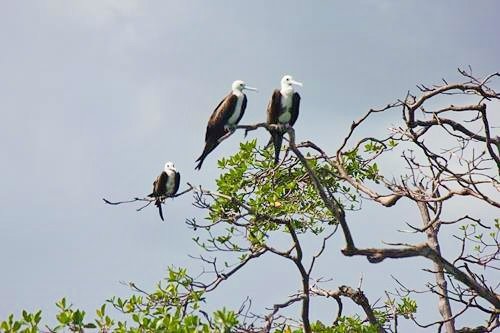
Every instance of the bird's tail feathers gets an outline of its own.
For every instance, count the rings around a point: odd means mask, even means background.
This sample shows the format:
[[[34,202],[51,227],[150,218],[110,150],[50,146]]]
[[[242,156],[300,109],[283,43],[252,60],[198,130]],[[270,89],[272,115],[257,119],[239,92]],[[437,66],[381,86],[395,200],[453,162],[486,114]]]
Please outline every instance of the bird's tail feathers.
[[[205,149],[202,154],[195,162],[200,162],[196,165],[195,170],[200,170],[205,158],[206,158],[207,154],[206,152],[205,154]]]
[[[277,165],[279,161],[279,156],[280,154],[283,137],[278,133],[277,133],[273,135],[272,139],[274,144],[274,148],[275,156],[274,164]]]
[[[198,161],[200,162],[195,166],[195,170],[200,170],[203,163],[203,160],[205,159],[199,159],[195,162],[199,162]]]
[[[158,208],[159,212],[159,215],[162,221],[164,221],[163,213],[161,204],[161,200],[159,199],[157,199],[155,203],[155,204]]]
[[[217,145],[217,143],[214,144],[214,143],[207,142],[203,151],[199,158],[194,162],[199,162],[195,168],[195,170],[200,170],[205,158],[206,158],[207,155],[214,150]]]

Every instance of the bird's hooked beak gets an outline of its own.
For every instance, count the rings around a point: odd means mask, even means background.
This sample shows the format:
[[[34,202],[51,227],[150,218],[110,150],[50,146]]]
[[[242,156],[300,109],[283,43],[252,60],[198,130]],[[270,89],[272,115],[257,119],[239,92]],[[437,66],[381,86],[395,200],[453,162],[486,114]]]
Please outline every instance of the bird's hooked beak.
[[[290,83],[298,86],[303,87],[303,84],[300,82],[292,80],[290,80]]]
[[[256,91],[257,93],[258,89],[256,88],[245,85],[243,88],[243,89],[252,91]]]

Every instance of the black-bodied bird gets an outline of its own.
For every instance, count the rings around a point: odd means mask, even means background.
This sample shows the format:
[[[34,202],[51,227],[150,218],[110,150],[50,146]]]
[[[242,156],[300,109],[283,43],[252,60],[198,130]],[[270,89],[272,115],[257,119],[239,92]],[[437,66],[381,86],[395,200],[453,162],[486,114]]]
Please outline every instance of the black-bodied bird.
[[[300,100],[300,95],[294,91],[293,85],[302,86],[302,83],[293,80],[292,76],[285,74],[281,80],[281,90],[275,89],[268,105],[267,114],[267,124],[283,125],[281,129],[271,130],[271,138],[266,147],[267,147],[274,143],[275,157],[275,166],[278,162],[284,133],[286,132],[284,125],[294,126],[299,114]]]
[[[175,195],[179,189],[180,181],[180,173],[176,169],[172,162],[166,162],[164,169],[160,175],[156,179],[153,184],[153,192],[147,196],[149,197],[156,198],[155,204],[159,210],[160,219],[164,220],[161,204],[163,200],[167,197],[171,197]]]
[[[255,91],[258,89],[247,86],[245,82],[240,80],[237,80],[232,83],[232,90],[219,104],[215,109],[209,119],[206,130],[204,150],[196,162],[199,162],[195,168],[199,170],[201,167],[206,156],[216,148],[220,143],[234,132],[234,128],[239,122],[243,116],[247,105],[247,98],[243,91],[244,90],[251,90]]]

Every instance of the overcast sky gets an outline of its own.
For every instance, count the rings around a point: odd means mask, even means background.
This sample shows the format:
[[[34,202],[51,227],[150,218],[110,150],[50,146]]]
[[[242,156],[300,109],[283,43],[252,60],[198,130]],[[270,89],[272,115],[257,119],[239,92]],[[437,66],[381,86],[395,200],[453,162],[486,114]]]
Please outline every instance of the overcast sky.
[[[165,209],[166,223],[161,222],[154,207],[137,213],[134,205],[111,207],[102,203],[101,197],[118,200],[149,193],[152,182],[167,160],[174,161],[184,181],[213,188],[217,159],[235,152],[244,135],[238,132],[209,155],[200,172],[194,172],[194,162],[202,150],[207,118],[236,78],[260,89],[247,94],[249,101],[243,123],[263,122],[268,98],[286,72],[303,83],[301,114],[296,126],[298,139],[310,139],[333,152],[351,122],[372,107],[378,107],[402,97],[418,83],[436,84],[443,76],[451,81],[458,78],[456,68],[470,65],[479,76],[499,70],[500,3],[493,1],[320,1],[213,1],[53,0],[49,1],[2,1],[0,16],[0,151],[3,157],[0,166],[0,320],[12,312],[42,309],[46,315],[54,315],[54,302],[63,296],[89,312],[113,295],[129,295],[129,290],[118,281],[132,281],[150,291],[169,265],[186,266],[197,274],[201,265],[187,256],[201,253],[192,243],[193,232],[184,223],[185,218],[204,215],[192,207],[190,194],[168,202]],[[247,295],[255,298],[255,312],[263,312],[265,307],[284,300],[300,286],[293,266],[270,257],[246,269],[209,297],[211,309],[224,305],[237,309]],[[335,283],[356,285],[361,273],[371,301],[383,296],[383,288],[391,288],[391,273],[412,284],[429,277],[415,268],[429,263],[411,259],[406,267],[390,262],[371,266],[363,258],[344,258],[338,254],[343,242],[339,235],[331,242],[331,253],[319,274],[333,277]],[[381,240],[396,240],[401,210],[372,210],[368,204],[365,210],[349,216],[362,245],[378,246]],[[317,302],[315,319],[331,320],[333,304]],[[434,303],[422,307],[422,314],[436,313]],[[372,129],[382,134],[389,125],[382,122]],[[261,291],[274,283],[282,286],[274,292]],[[265,132],[251,135],[266,142]]]

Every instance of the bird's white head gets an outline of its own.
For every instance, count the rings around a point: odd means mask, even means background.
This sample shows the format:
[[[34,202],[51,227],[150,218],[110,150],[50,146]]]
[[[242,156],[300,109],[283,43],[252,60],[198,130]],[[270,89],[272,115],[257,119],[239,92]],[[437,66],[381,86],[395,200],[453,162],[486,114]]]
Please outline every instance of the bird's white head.
[[[165,163],[165,171],[170,170],[176,171],[176,170],[175,166],[173,162],[171,162],[169,161]]]
[[[303,84],[299,82],[295,81],[291,75],[284,75],[282,79],[281,80],[281,88],[284,89],[292,87],[292,85],[303,86]]]
[[[232,83],[232,90],[241,92],[244,90],[258,91],[256,90],[258,89],[249,86],[243,81],[241,80],[237,80]]]

